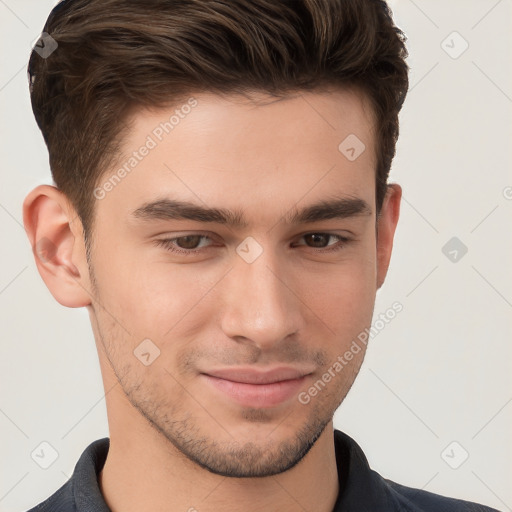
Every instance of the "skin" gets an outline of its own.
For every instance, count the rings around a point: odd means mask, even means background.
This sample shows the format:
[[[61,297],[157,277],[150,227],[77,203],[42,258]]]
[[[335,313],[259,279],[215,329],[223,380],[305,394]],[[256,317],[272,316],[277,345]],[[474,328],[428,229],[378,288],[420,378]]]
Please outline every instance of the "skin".
[[[71,204],[59,190],[46,184],[35,188],[24,201],[24,223],[32,246],[48,248],[34,251],[38,270],[57,302],[69,307],[88,307],[104,382],[111,446],[99,481],[104,498],[113,512],[181,510],[215,511],[298,510],[332,511],[339,491],[333,439],[333,414],[347,394],[363,362],[365,347],[306,405],[297,400],[299,392],[307,391],[349,347],[358,334],[371,325],[376,292],[385,280],[399,211],[401,188],[390,184],[379,218],[375,206],[375,146],[373,113],[364,96],[348,89],[291,94],[279,102],[255,93],[252,101],[237,95],[222,97],[205,93],[194,95],[198,104],[129,174],[96,204],[91,261],[87,262],[82,226]],[[265,369],[282,364],[308,370],[293,396],[273,406],[244,406],[210,384],[201,373],[214,369],[239,367]],[[244,213],[246,227],[231,227],[215,222],[134,218],[132,211],[163,196]],[[333,196],[365,200],[370,211],[356,215],[288,226],[283,219],[286,214]],[[175,109],[137,111],[119,159],[120,166]],[[356,134],[367,148],[355,161],[349,161],[337,147],[350,134]],[[146,367],[133,352],[147,338],[161,351],[159,357]],[[204,252],[185,256],[155,243],[160,239],[200,234],[208,238],[181,239],[171,247],[192,250],[198,246]],[[264,251],[250,264],[235,249],[250,235]],[[335,237],[310,238],[305,234],[326,233],[350,238],[343,244]],[[321,252],[337,244],[339,251]],[[107,180],[118,166],[103,175]]]

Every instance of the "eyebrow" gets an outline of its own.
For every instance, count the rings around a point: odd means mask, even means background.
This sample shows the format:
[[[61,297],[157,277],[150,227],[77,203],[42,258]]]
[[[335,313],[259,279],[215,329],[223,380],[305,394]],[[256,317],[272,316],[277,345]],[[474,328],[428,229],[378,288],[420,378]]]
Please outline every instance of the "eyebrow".
[[[225,225],[235,228],[246,228],[248,224],[241,210],[230,210],[222,208],[213,208],[187,201],[176,200],[169,198],[162,198],[142,205],[130,213],[133,217],[144,221],[163,220],[188,220],[206,223],[216,223]],[[345,197],[337,197],[326,199],[311,205],[298,209],[294,207],[281,218],[285,223],[291,225],[304,224],[333,219],[341,219],[364,215],[371,215],[372,210],[368,203],[361,198]]]

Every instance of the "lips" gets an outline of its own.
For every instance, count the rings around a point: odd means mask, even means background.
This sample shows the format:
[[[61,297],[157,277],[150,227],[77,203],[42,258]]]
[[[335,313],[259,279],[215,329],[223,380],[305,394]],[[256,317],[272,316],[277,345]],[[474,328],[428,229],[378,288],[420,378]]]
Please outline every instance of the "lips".
[[[211,387],[229,400],[246,407],[261,408],[273,407],[285,402],[297,394],[312,370],[287,367],[280,367],[261,371],[254,368],[232,368],[212,370],[201,374],[201,378]]]
[[[250,384],[269,384],[284,381],[298,379],[311,372],[310,371],[287,367],[279,367],[274,369],[264,370],[257,370],[254,368],[231,368],[208,371],[207,374],[214,377],[235,382]]]

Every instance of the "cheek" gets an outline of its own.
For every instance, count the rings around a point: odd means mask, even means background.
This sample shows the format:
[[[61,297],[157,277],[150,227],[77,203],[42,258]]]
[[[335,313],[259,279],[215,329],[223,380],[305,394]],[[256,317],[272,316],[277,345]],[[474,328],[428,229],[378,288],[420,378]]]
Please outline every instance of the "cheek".
[[[345,340],[356,335],[370,324],[375,300],[376,288],[376,270],[375,259],[370,256],[366,259],[353,260],[350,264],[336,266],[332,266],[330,270],[310,277],[303,284],[303,296],[307,298],[306,304],[310,305],[314,312],[335,332],[337,337]]]

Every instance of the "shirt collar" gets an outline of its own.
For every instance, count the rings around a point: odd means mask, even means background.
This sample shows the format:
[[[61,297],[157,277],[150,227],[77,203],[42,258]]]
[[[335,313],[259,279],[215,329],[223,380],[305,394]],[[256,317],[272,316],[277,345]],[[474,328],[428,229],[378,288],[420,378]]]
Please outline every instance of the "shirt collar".
[[[111,512],[106,503],[101,493],[99,485],[99,474],[103,468],[108,453],[110,442],[109,437],[97,440],[90,444],[83,453],[76,465],[72,478],[72,490],[77,512]]]
[[[395,512],[396,508],[390,489],[385,480],[377,473],[371,469],[364,453],[358,444],[346,434],[338,430],[334,430],[335,449],[339,483],[339,494],[333,512],[364,511]]]

